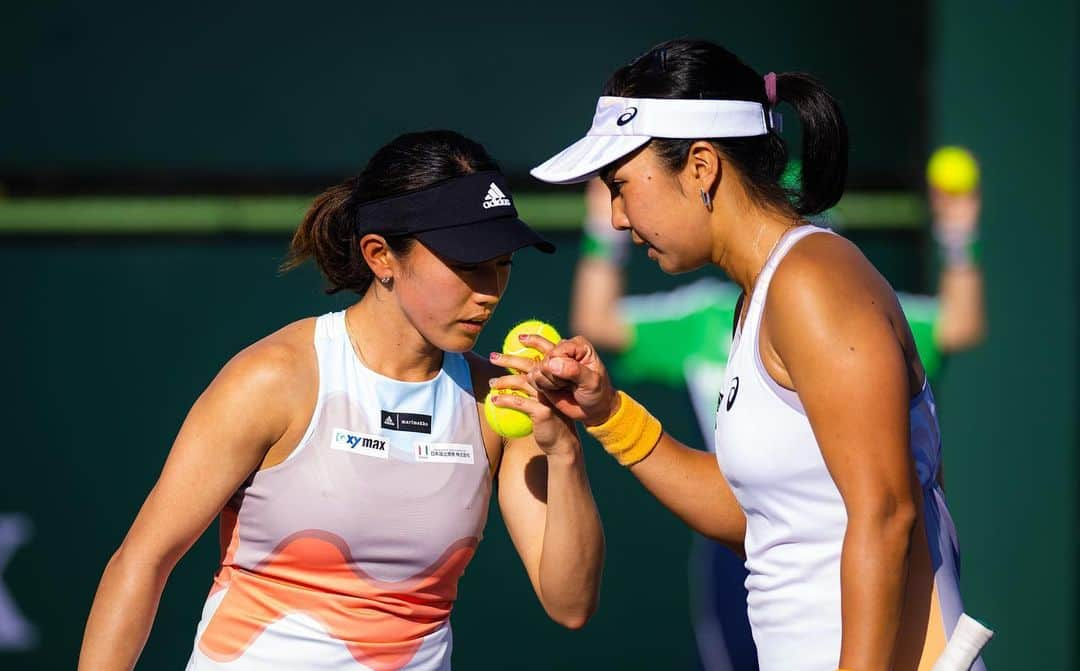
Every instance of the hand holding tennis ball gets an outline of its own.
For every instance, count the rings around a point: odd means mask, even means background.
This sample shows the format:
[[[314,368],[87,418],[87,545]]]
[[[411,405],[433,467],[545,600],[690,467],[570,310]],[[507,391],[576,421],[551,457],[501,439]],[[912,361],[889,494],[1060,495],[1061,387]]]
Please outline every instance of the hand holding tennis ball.
[[[927,166],[927,180],[930,186],[947,193],[956,194],[967,193],[973,191],[978,187],[979,179],[979,168],[974,156],[966,149],[956,146],[944,146],[935,151],[932,155]]]
[[[518,438],[530,435],[533,430],[533,423],[528,414],[516,409],[497,406],[493,403],[494,396],[500,394],[510,394],[524,397],[528,396],[523,392],[499,389],[492,389],[485,398],[484,407],[485,418],[493,430],[500,435],[507,438]]]
[[[537,335],[542,337],[554,344],[558,344],[562,338],[555,328],[544,322],[535,319],[531,319],[520,323],[509,331],[503,342],[502,353],[509,356],[522,357],[536,361],[543,359],[543,354],[539,351],[522,343],[520,339],[521,335]],[[515,374],[523,372],[510,367]]]
[[[510,438],[517,438],[529,435],[533,429],[533,422],[528,414],[517,409],[497,406],[493,401],[494,396],[500,394],[511,394],[524,397],[529,397],[524,391],[501,389],[492,389],[485,399],[484,407],[485,417],[489,425],[500,435]],[[538,335],[555,344],[562,339],[554,327],[544,322],[533,319],[520,323],[509,332],[504,340],[502,351],[504,355],[537,361],[543,359],[543,353],[522,343],[518,337],[522,335]],[[512,373],[519,374],[525,371],[510,367]]]
[[[927,180],[930,187],[929,200],[935,236],[941,244],[966,244],[977,236],[977,228],[981,205],[981,197],[978,189],[979,169],[975,158],[967,149],[955,146],[947,146],[939,149],[932,155],[927,167]]]

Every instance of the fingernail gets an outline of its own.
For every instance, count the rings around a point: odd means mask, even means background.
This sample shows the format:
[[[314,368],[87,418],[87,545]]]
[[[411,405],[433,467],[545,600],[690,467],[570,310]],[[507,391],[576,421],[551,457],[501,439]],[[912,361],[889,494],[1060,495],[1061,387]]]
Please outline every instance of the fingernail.
[[[500,354],[495,352],[491,352],[489,356],[491,361],[496,361],[500,358]]]
[[[519,341],[523,341],[525,338],[529,337],[529,334],[519,334],[518,337]]]
[[[564,372],[564,364],[560,359],[556,359],[550,362],[550,369],[555,373],[560,374]]]
[[[496,384],[497,382],[497,378],[493,378],[489,380],[489,387],[493,388]]]

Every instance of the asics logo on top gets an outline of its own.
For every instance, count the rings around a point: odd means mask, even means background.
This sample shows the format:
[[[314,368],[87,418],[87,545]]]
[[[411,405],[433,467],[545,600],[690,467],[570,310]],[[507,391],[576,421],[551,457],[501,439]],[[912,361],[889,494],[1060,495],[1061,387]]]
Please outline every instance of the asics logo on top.
[[[617,118],[616,122],[618,126],[623,126],[630,122],[630,121],[634,119],[638,111],[636,107],[629,107],[626,111]]]
[[[492,182],[484,199],[483,206],[486,209],[502,206],[510,206],[512,201],[502,192],[494,182]]]
[[[730,412],[735,402],[739,386],[739,379],[737,376],[732,379],[732,384],[727,397],[726,406],[726,410]]]

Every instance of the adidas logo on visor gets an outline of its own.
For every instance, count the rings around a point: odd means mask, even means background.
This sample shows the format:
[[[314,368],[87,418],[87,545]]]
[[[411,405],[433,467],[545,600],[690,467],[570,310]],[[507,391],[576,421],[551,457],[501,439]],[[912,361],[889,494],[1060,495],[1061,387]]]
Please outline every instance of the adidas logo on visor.
[[[494,182],[492,182],[484,199],[483,206],[486,209],[502,206],[510,206],[512,201],[500,190]]]

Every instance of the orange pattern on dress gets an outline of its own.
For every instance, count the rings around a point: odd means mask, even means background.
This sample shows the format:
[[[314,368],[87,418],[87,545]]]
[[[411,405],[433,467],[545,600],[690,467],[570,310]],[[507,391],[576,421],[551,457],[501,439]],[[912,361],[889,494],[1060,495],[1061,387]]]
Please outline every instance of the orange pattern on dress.
[[[380,581],[350,566],[348,547],[340,536],[311,529],[291,536],[253,570],[232,566],[228,592],[209,622],[198,644],[205,655],[221,663],[237,659],[269,625],[290,614],[305,614],[319,621],[332,637],[342,642],[357,661],[377,671],[396,671],[409,663],[425,638],[446,622],[456,597],[458,580],[476,550],[477,538],[468,538],[457,541],[433,564],[416,576],[397,582]]]
[[[239,542],[238,509],[230,505],[226,505],[221,512],[219,528],[219,540],[222,553],[220,567],[214,578],[210,592],[211,596],[223,589],[229,584],[231,577],[231,567]]]
[[[940,605],[940,599],[935,581],[931,598],[925,642],[919,666],[917,671],[930,671],[944,650],[947,643],[944,625],[944,620]]]

